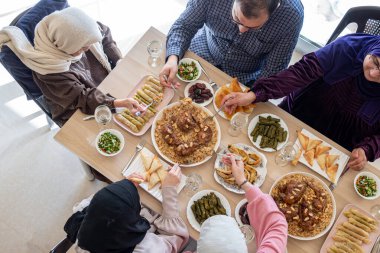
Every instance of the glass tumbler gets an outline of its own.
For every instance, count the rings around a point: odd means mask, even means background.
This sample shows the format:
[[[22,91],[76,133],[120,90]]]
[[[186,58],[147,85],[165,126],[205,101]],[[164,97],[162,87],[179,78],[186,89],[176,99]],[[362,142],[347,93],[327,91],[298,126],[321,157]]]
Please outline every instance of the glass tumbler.
[[[149,66],[150,66],[154,68],[158,66],[159,66],[160,61],[160,57],[162,50],[163,45],[162,44],[161,42],[157,40],[152,40],[154,41],[150,41],[147,46],[147,50],[149,54],[148,62]]]

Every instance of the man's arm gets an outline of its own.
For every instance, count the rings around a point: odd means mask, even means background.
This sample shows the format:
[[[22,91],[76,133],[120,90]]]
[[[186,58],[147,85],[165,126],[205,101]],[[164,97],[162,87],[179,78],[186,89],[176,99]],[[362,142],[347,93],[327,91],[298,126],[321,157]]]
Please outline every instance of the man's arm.
[[[185,10],[175,22],[171,28],[169,32],[167,37],[166,52],[166,59],[171,55],[177,55],[179,59],[183,57],[184,54],[189,47],[192,39],[198,30],[203,27],[206,20],[208,8],[212,5],[211,0],[190,0],[187,5]]]

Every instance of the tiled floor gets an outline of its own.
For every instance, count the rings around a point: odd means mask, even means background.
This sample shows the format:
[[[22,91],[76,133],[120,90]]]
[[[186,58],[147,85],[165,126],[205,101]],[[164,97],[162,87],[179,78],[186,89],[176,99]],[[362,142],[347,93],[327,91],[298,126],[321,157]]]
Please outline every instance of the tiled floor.
[[[62,228],[65,222],[70,215],[72,206],[78,201],[100,189],[104,184],[100,182],[89,182],[82,171],[78,159],[69,151],[54,141],[53,137],[58,129],[50,131],[44,116],[33,102],[27,102],[21,89],[1,66],[0,74],[0,168],[0,252],[12,252],[23,253],[48,252],[51,247],[65,236]],[[185,7],[186,0],[171,0],[159,1],[155,0],[135,1],[115,0],[111,1],[99,0],[72,0],[70,4],[81,8],[96,19],[101,21],[111,27],[114,37],[124,54],[150,26],[154,26],[166,33],[174,20]],[[0,27],[7,25],[16,15],[0,16]],[[295,54],[293,60],[298,59],[299,55]]]

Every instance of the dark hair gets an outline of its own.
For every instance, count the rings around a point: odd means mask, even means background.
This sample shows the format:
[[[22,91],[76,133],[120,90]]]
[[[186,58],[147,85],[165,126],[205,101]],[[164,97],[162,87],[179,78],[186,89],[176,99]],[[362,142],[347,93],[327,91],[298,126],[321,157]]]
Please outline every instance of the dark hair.
[[[262,10],[266,10],[270,16],[272,13],[276,8],[277,7],[280,0],[235,0],[235,2],[239,4],[242,12],[245,17],[250,18],[256,18],[259,16],[259,12]]]

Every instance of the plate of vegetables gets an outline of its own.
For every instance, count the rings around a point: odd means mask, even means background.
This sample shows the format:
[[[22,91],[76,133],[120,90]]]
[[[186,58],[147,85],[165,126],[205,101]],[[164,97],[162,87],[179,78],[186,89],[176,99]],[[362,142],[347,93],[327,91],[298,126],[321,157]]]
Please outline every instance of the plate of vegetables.
[[[184,93],[185,97],[189,97],[196,103],[202,106],[206,106],[211,103],[213,99],[214,93],[213,89],[210,84],[204,81],[200,80],[188,84],[185,88]]]
[[[358,195],[365,199],[369,200],[373,200],[379,197],[380,195],[379,188],[380,184],[380,180],[376,175],[372,173],[367,171],[363,171],[363,172],[358,173],[354,180],[354,188]]]
[[[197,80],[201,75],[201,67],[197,61],[193,59],[189,58],[184,58],[179,61],[177,76],[181,81],[187,82],[191,82]]]
[[[118,131],[114,129],[107,129],[102,131],[101,131],[96,138],[96,148],[99,153],[105,156],[114,156],[121,152],[124,146],[124,138],[122,134]]]

